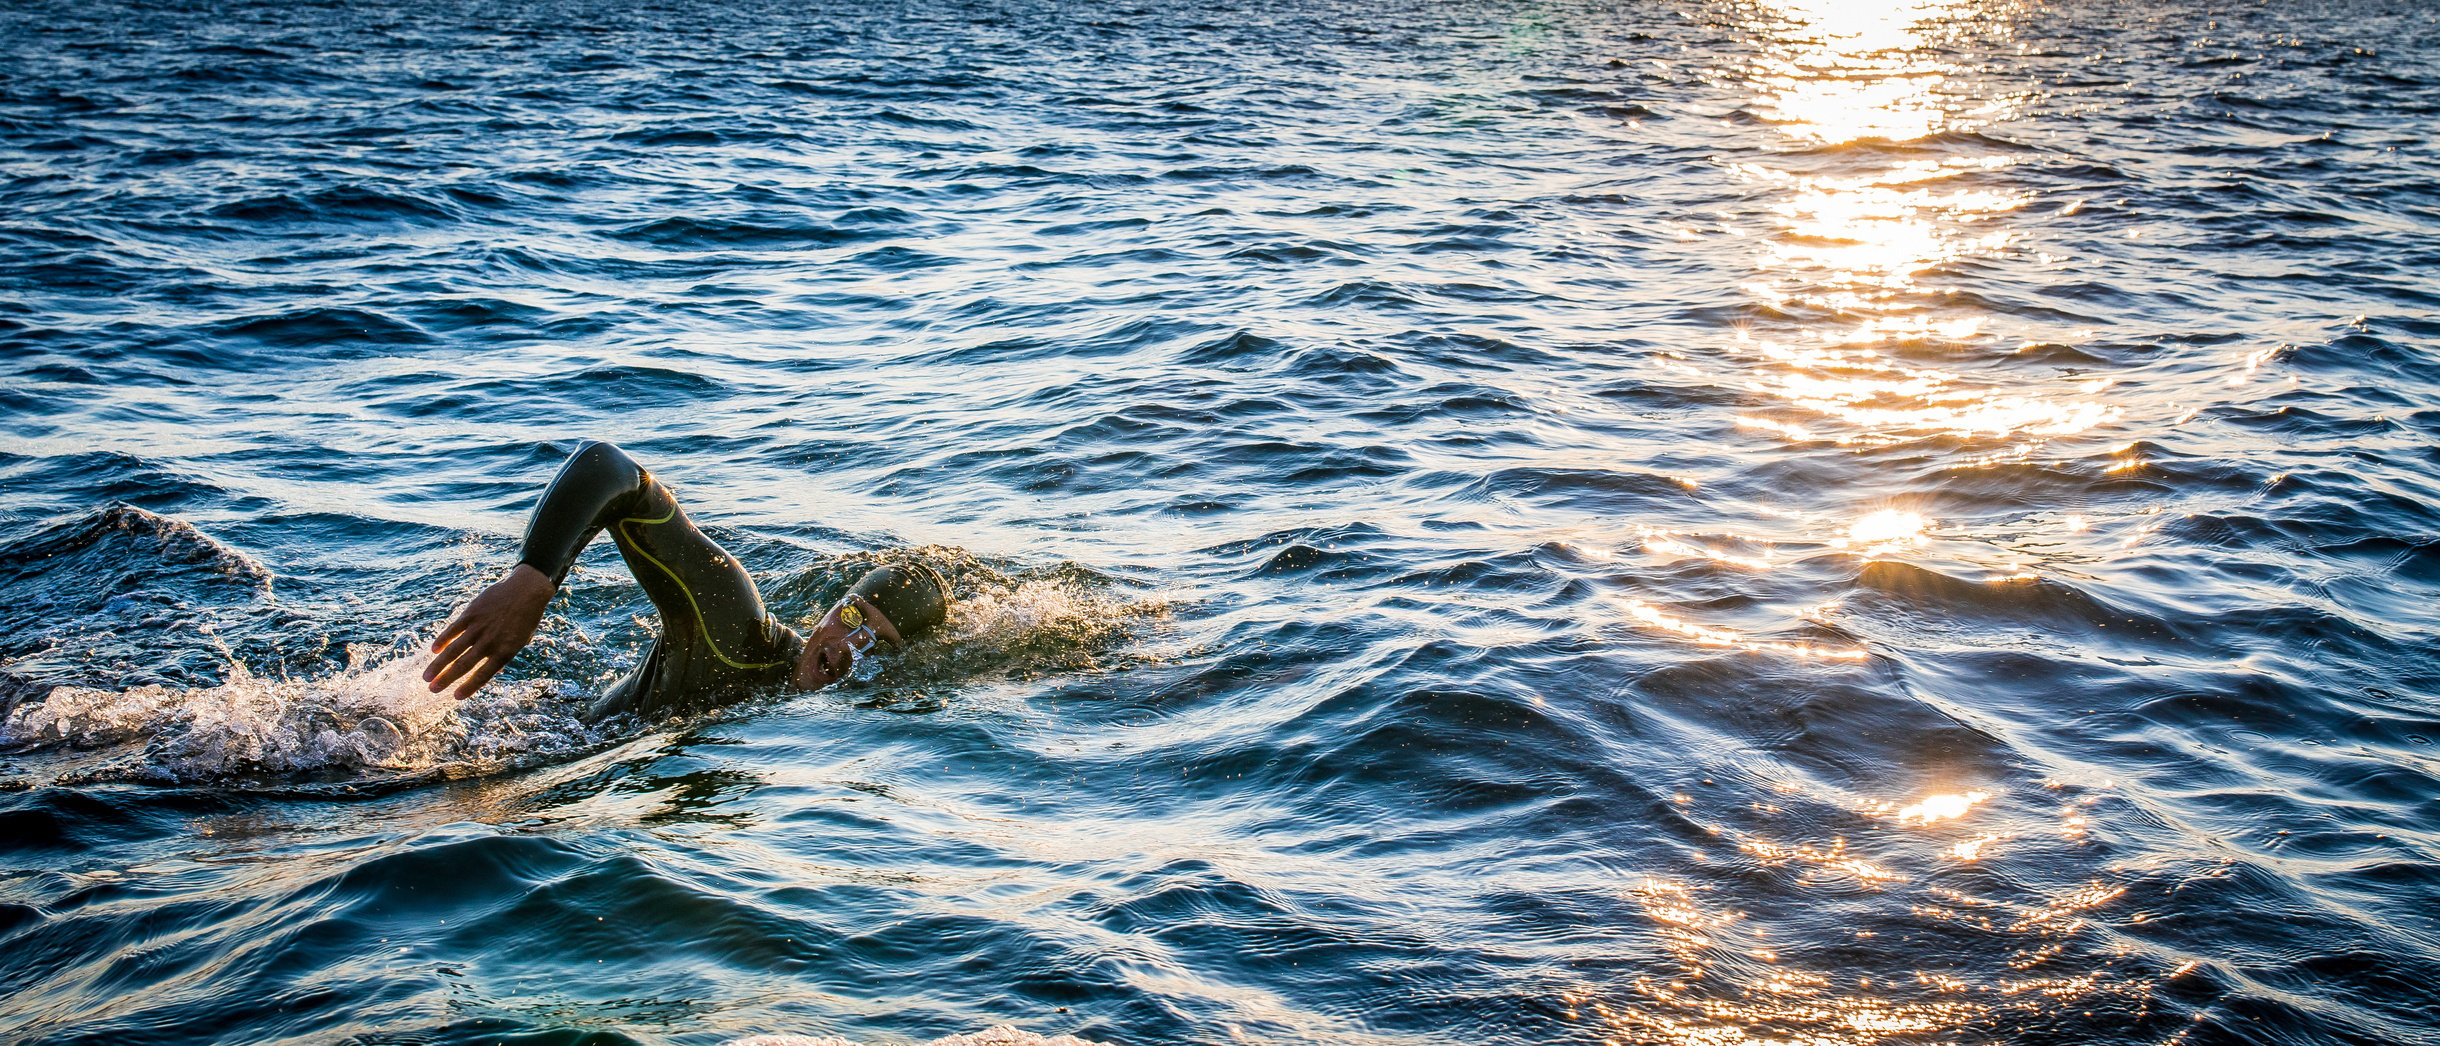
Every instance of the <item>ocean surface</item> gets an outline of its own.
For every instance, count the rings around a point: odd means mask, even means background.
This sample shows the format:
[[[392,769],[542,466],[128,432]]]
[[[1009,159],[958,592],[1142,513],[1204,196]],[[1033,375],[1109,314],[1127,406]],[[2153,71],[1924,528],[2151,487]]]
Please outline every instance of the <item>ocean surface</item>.
[[[0,1041],[29,1044],[950,1042],[1369,1046],[2386,1043],[2440,1039],[2440,13],[2418,2],[949,2],[13,2],[0,9]],[[465,705],[422,691],[417,645],[508,564],[539,489],[586,438],[615,441],[665,479],[794,623],[872,557],[915,548],[950,566],[961,598],[945,634],[857,682],[668,722],[594,727],[574,715],[649,644],[652,609],[602,541],[508,676]]]

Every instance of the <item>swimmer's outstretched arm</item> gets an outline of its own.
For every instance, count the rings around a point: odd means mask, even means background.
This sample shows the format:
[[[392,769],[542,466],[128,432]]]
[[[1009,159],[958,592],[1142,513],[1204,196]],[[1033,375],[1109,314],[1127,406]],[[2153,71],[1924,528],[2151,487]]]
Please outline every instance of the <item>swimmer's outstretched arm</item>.
[[[509,575],[477,595],[433,640],[434,657],[422,675],[433,693],[456,685],[455,696],[463,701],[498,675],[512,657],[530,643],[551,600],[578,554],[627,503],[634,500],[649,481],[648,473],[612,444],[593,442],[582,446],[563,467],[544,495],[527,530],[519,564]]]

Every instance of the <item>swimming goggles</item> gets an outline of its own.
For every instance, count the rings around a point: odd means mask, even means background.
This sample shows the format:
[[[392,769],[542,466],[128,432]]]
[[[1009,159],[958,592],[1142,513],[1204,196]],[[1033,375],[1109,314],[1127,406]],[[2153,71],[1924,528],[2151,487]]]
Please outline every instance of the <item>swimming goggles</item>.
[[[878,636],[868,622],[864,613],[853,595],[841,599],[835,609],[841,623],[850,628],[845,638],[851,657],[849,670],[851,674],[878,642]]]

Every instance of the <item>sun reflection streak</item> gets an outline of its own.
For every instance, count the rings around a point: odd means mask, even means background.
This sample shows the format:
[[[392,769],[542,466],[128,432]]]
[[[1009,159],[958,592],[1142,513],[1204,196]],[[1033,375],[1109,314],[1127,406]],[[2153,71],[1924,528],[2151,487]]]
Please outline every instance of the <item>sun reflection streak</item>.
[[[1952,369],[1905,365],[1894,356],[1968,349],[1986,336],[1991,316],[1974,301],[1928,290],[1921,281],[1935,273],[2019,250],[2018,235],[1999,220],[2031,203],[2035,194],[1999,182],[2019,157],[1978,147],[1971,139],[1925,144],[1924,139],[2005,118],[2013,101],[1976,102],[1971,77],[1936,45],[1963,26],[2004,33],[1988,6],[1941,0],[1871,3],[1836,0],[1777,0],[1748,7],[1758,52],[1738,73],[1755,95],[1754,109],[1801,148],[1734,165],[1735,171],[1776,191],[1766,216],[1774,228],[1755,258],[1758,275],[1745,289],[1800,330],[1793,336],[1741,329],[1737,337],[1769,360],[1750,386],[1772,407],[1739,419],[1742,426],[1794,440],[1877,447],[1931,440],[1982,443],[1980,462],[2019,461],[2048,439],[2081,433],[2115,421],[2119,410],[2096,395],[2107,386],[2073,390],[2026,389],[2018,378],[1979,381]]]
[[[1829,144],[1869,138],[1908,141],[1934,133],[1948,123],[1949,113],[1931,101],[1934,90],[1948,77],[1946,67],[1916,58],[1923,41],[1919,28],[1926,21],[1954,13],[1961,4],[1902,0],[1880,3],[1847,0],[1782,0],[1773,12],[1782,29],[1775,36],[1782,47],[1759,57],[1752,80],[1766,90],[1765,111],[1788,124],[1791,133]]]
[[[1799,641],[1785,641],[1751,638],[1734,629],[1701,624],[1647,602],[1638,600],[1627,602],[1625,609],[1630,617],[1653,629],[1704,646],[1773,653],[1809,659],[1840,661],[1864,661],[1870,658],[1870,652],[1862,647]]]
[[[1740,283],[1750,305],[1726,335],[1750,404],[1736,422],[1818,459],[1834,453],[1911,470],[1997,467],[2032,459],[2052,443],[2095,438],[2121,418],[2110,379],[2030,370],[2077,354],[2019,355],[2030,342],[2073,349],[2092,332],[2028,331],[2008,300],[1975,295],[1975,274],[2040,255],[2021,230],[2036,194],[2010,174],[2028,153],[1979,130],[2008,117],[2013,98],[1987,102],[1989,81],[1947,46],[1958,33],[2006,34],[2006,0],[1729,0],[1755,46],[1732,76],[1750,97],[1740,115],[1768,124],[1729,167],[1753,189],[1740,226],[1752,268]],[[1944,1040],[2104,997],[2139,998],[2157,982],[2096,948],[2093,912],[2119,899],[2125,887],[2075,877],[2022,891],[2008,889],[2051,832],[1993,808],[1994,793],[1957,783],[1883,802],[1841,796],[1834,820],[1807,823],[1800,786],[1784,782],[1745,814],[1771,824],[1704,826],[1732,851],[1700,855],[1769,887],[1725,893],[1736,905],[1713,905],[1700,880],[1647,879],[1633,891],[1665,960],[1652,973],[1567,999],[1603,1042],[1834,1046]],[[1862,484],[1819,502],[1753,506],[1775,522],[1750,534],[1642,529],[1633,540],[1676,572],[1743,589],[1746,571],[1801,585],[1808,560],[1948,555],[1959,544],[1984,540],[1989,528],[1919,489]],[[1867,661],[1865,646],[1772,638],[1741,609],[1730,628],[1704,603],[1618,602],[1629,626],[1693,646],[1831,661]],[[2017,941],[1990,956],[1865,945],[1877,934],[1966,929]],[[1827,925],[1785,915],[1812,900],[1853,905],[1865,921]],[[1704,793],[1688,788],[1673,800],[1687,817],[1702,817]],[[2057,833],[2071,839],[2086,831],[2083,814],[2064,809]],[[2088,529],[2085,518],[2062,514],[2054,533]],[[2140,445],[2119,455],[2126,468],[2146,468]],[[2013,560],[1994,579],[2036,578]]]
[[[1811,845],[1787,846],[1750,838],[1739,844],[1742,851],[1757,858],[1763,865],[1806,864],[1825,872],[1842,875],[1868,887],[1900,881],[1903,876],[1885,866],[1849,852],[1847,839],[1834,838],[1828,846]]]
[[[1921,540],[1926,530],[1926,520],[1917,513],[1892,509],[1883,509],[1865,515],[1850,526],[1847,537],[1833,542],[1834,546],[1862,546],[1876,548],[1916,543]]]
[[[1645,552],[1657,555],[1697,558],[1754,571],[1766,571],[1777,569],[1780,564],[1768,558],[1736,554],[1708,545],[1695,543],[1663,531],[1647,530],[1640,541]]]
[[[1860,365],[1866,358],[1765,347],[1765,356],[1791,365],[1791,371],[1765,378],[1752,387],[1813,414],[1842,423],[1848,432],[1838,440],[1854,445],[1881,445],[1938,436],[1958,438],[2047,437],[2080,433],[2116,419],[2120,411],[2100,401],[2004,393],[1964,384],[1957,375],[1926,369]],[[1773,427],[1772,419],[1747,418],[1754,427]]]
[[[1941,821],[1961,818],[1975,807],[1991,798],[1991,793],[1979,790],[1965,792],[1933,795],[1896,811],[1896,819],[1902,824],[1927,825]]]
[[[1944,857],[1964,863],[1970,863],[1981,860],[1985,856],[1988,849],[2009,837],[2003,833],[1985,833],[1967,840],[1954,844],[1942,852]]]
[[[1916,882],[1917,872],[1860,856],[1866,840],[1781,845],[1726,828],[1737,849],[1761,867],[1795,867],[1794,888],[1911,890],[1915,918],[2017,938],[2021,944],[1988,970],[1861,966],[1844,934],[1825,940],[1773,940],[1779,903],[1745,911],[1713,904],[1703,883],[1646,875],[1623,891],[1638,905],[1667,964],[1605,989],[1584,988],[1563,994],[1567,1014],[1607,1043],[1700,1046],[1867,1046],[1954,1034],[2056,1012],[2061,1005],[2143,1005],[2162,978],[2138,972],[2145,964],[2124,945],[2092,951],[2093,913],[2127,896],[2125,884],[2095,879],[2029,899],[1978,896],[1949,882]],[[1867,810],[1910,827],[1959,820],[1993,797],[1984,791],[1933,793],[1905,806],[1869,803]],[[1972,862],[2006,834],[1993,831],[1942,850],[1938,858]],[[1875,937],[1880,931],[1858,927],[1853,940]],[[1756,810],[1780,811],[1778,804],[1759,804]]]

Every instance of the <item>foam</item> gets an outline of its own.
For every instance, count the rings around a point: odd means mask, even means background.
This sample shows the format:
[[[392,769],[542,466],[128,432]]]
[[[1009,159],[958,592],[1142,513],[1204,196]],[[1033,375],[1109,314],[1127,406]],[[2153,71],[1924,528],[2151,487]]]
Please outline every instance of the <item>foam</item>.
[[[420,674],[430,655],[410,639],[385,645],[352,645],[347,667],[325,678],[266,679],[233,662],[222,684],[198,689],[148,685],[120,691],[59,686],[44,699],[15,708],[0,725],[0,748],[144,746],[141,757],[103,775],[176,784],[246,777],[340,776],[364,772],[443,772],[448,776],[479,774],[578,751],[599,741],[592,729],[576,718],[579,706],[542,682],[495,683],[465,702],[427,690]]]
[[[1143,623],[1167,614],[1167,602],[1138,595],[1108,576],[1071,562],[1045,568],[1001,570],[960,549],[932,545],[912,553],[942,570],[953,591],[945,621],[933,636],[915,644],[882,673],[882,683],[944,682],[1000,672],[1026,678],[1046,673],[1094,671],[1142,657],[1127,647]]]

